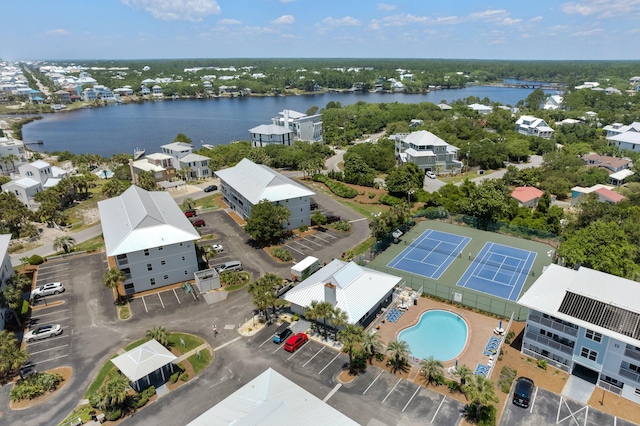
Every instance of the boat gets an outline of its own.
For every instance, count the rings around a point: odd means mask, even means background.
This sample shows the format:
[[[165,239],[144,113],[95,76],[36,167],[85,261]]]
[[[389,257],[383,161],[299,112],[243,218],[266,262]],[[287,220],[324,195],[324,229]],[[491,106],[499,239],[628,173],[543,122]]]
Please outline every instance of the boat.
[[[215,148],[213,145],[209,144],[202,144],[202,147],[206,149],[210,149],[211,150]]]
[[[136,148],[134,151],[134,156],[133,154],[134,160],[137,160],[144,156],[146,151],[145,150],[145,149]]]

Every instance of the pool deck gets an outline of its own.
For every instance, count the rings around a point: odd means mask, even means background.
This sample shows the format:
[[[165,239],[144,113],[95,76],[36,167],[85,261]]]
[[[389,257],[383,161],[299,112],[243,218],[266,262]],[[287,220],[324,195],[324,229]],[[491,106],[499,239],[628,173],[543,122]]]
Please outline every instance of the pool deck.
[[[397,339],[399,332],[408,327],[417,323],[422,313],[428,310],[439,309],[445,310],[461,315],[468,325],[468,338],[465,346],[458,358],[459,365],[466,365],[473,372],[478,364],[487,365],[489,358],[482,354],[490,337],[495,336],[493,331],[499,324],[499,319],[473,312],[464,308],[456,308],[456,306],[426,298],[420,297],[417,305],[410,305],[408,310],[398,318],[397,322],[393,323],[385,321],[378,330],[381,340],[386,344]],[[455,359],[450,360],[443,360],[445,376],[449,378],[454,378],[448,371],[449,367],[455,366]],[[507,326],[508,319],[503,319],[503,328]],[[412,376],[417,373],[412,371]]]

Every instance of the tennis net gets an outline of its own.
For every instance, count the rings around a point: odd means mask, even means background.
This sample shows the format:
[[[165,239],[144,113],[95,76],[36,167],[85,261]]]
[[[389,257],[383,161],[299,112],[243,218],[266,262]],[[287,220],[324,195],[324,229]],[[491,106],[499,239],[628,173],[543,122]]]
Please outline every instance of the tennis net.
[[[512,271],[520,274],[524,273],[528,273],[531,266],[527,266],[526,262],[521,262],[518,266],[510,265],[506,264],[502,262],[498,262],[485,258],[479,258],[476,256],[471,256],[469,259],[475,262],[487,265],[494,267],[498,269],[502,269]]]
[[[461,258],[461,250],[458,246],[453,249],[450,249],[443,247],[438,246],[434,247],[430,245],[419,243],[415,241],[408,244],[405,240],[405,245],[409,245],[410,247],[417,248],[430,252],[434,252],[456,257]],[[446,244],[451,244],[450,242]]]

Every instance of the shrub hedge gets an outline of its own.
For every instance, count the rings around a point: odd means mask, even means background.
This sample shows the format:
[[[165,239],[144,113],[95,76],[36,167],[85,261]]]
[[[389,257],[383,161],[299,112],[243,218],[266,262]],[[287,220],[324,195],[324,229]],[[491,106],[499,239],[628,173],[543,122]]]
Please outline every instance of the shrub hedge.
[[[398,204],[402,201],[401,199],[387,194],[382,194],[379,198],[380,203],[391,206]]]
[[[324,183],[329,189],[333,193],[338,196],[342,198],[352,198],[356,197],[359,193],[358,191],[340,182],[334,181],[325,176],[321,174],[317,174],[313,176],[313,180],[315,181]]]
[[[280,247],[276,247],[271,250],[271,251],[273,255],[274,256],[282,261],[288,262],[289,261],[294,260],[290,251],[284,248]]]

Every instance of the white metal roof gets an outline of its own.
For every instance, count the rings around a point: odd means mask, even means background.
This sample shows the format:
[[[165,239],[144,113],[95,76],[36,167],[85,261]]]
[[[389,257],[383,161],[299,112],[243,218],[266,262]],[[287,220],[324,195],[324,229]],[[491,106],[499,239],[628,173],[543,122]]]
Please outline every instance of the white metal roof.
[[[265,135],[280,135],[284,134],[293,133],[293,131],[282,126],[277,125],[273,124],[263,124],[249,129],[249,133],[255,133]]]
[[[640,286],[637,282],[584,267],[576,270],[551,264],[543,272],[540,276],[519,300],[518,304],[534,310],[542,312],[567,321],[582,327],[590,329],[605,335],[635,346],[640,346],[640,341],[619,333],[560,312],[559,309],[567,292],[578,294],[617,307],[640,314]]]
[[[205,156],[198,154],[191,153],[184,156],[184,157],[180,158],[180,162],[185,163],[191,162],[200,161],[210,160],[210,157]]]
[[[153,339],[111,360],[116,366],[130,381],[134,382],[140,379],[174,361],[177,358],[173,354],[154,339]]]
[[[311,196],[316,193],[277,172],[263,165],[256,164],[245,158],[239,162],[236,166],[214,172],[225,183],[238,192],[254,205],[265,199],[273,202],[300,197]]]
[[[423,130],[411,133],[403,139],[403,142],[413,144],[419,146],[431,145],[436,146],[448,146],[449,144],[437,136],[430,132]]]
[[[629,169],[624,169],[609,175],[612,178],[618,180],[623,180],[630,176],[634,175],[633,171]]]
[[[325,297],[325,284],[330,283],[336,286],[336,306],[347,313],[349,323],[356,323],[368,312],[379,304],[386,294],[402,281],[402,278],[360,266],[353,262],[346,262],[335,259],[303,281],[285,294],[283,298],[293,304],[305,307],[310,305],[313,300],[324,301]]]
[[[41,160],[37,160],[31,163],[30,164],[30,165],[39,169],[50,167],[50,165],[48,162]]]
[[[146,159],[157,160],[165,160],[172,159],[173,157],[167,154],[163,153],[151,153],[153,154],[146,155]]]
[[[629,131],[613,136],[607,138],[607,140],[617,142],[629,143],[634,144],[640,144],[640,132],[632,131]]]
[[[418,151],[412,148],[409,148],[405,150],[405,154],[412,157],[431,157],[436,155],[430,150],[426,150]]]
[[[20,179],[13,180],[2,186],[13,184],[24,188],[29,188],[37,186],[41,186],[40,182],[33,180],[35,179],[27,178],[18,178]]]
[[[108,256],[113,256],[171,244],[198,240],[200,236],[169,194],[164,192],[149,192],[136,186],[132,186],[120,196],[98,202],[104,239]]]
[[[244,425],[279,426],[288,422],[307,426],[342,425],[358,425],[352,420],[295,383],[274,370],[271,367],[188,424],[192,426],[235,425],[240,426]]]
[[[161,148],[176,152],[182,152],[186,150],[192,150],[193,146],[189,144],[182,142],[173,142],[173,143],[162,145]]]
[[[143,159],[135,161],[131,164],[136,168],[145,171],[160,172],[166,170],[166,168],[159,165],[153,163],[149,161],[149,157]],[[172,158],[171,156],[167,156],[167,157]]]

